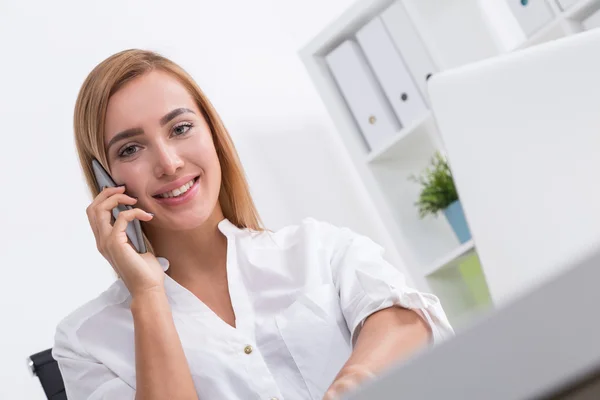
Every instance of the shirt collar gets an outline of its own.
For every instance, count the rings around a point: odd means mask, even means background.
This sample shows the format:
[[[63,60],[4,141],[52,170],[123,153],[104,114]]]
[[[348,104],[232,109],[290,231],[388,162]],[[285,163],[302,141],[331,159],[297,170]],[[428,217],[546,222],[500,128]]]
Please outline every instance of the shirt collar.
[[[164,284],[168,296],[177,309],[181,311],[201,313],[212,313],[211,309],[196,298],[196,296],[173,279],[166,273]],[[236,236],[247,232],[247,229],[238,227],[226,218],[225,218],[218,223],[218,228],[227,238],[229,240]],[[169,263],[167,259],[162,257],[157,257],[159,262],[159,263],[165,272],[169,269]]]
[[[239,235],[239,234],[244,232],[245,230],[239,228],[231,222],[226,218],[218,222],[218,228],[225,236],[229,238],[235,235]],[[157,257],[157,259],[162,268],[165,272],[169,269],[170,263],[166,258],[162,257]]]
[[[226,218],[225,218],[218,223],[218,228],[224,235],[228,237],[231,236],[238,235],[245,232],[245,229],[242,229],[233,224],[233,223]]]

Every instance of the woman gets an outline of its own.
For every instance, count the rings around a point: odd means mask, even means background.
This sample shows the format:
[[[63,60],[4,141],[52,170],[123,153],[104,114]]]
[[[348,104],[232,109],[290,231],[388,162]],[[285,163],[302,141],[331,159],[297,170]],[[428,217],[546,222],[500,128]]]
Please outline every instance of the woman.
[[[219,116],[192,78],[177,65],[153,52],[126,49],[99,64],[84,81],[75,106],[74,129],[79,158],[94,199],[86,211],[100,251],[120,277],[106,291],[65,318],[57,328],[53,353],[60,367],[69,399],[332,399],[428,344],[453,334],[437,298],[406,287],[403,275],[382,259],[382,249],[372,241],[347,229],[308,219],[274,233],[263,229],[234,146]],[[128,221],[141,220],[149,252],[139,255],[128,242],[125,231]],[[97,190],[90,164],[95,157],[122,187]],[[135,207],[121,213],[113,225],[110,212],[118,203]]]

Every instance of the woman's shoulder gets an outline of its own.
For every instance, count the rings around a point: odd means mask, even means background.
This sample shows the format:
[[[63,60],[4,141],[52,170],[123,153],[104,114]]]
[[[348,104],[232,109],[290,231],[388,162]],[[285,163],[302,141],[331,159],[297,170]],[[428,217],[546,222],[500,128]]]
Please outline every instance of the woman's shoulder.
[[[121,280],[117,280],[104,291],[94,298],[80,305],[75,309],[69,313],[57,324],[55,338],[56,345],[73,340],[79,335],[81,327],[85,325],[88,321],[93,320],[99,316],[106,313],[109,308],[120,307],[125,307],[125,304],[129,298],[129,293]]]
[[[275,234],[280,235],[286,236],[302,234],[306,232],[317,233],[322,233],[328,230],[336,230],[340,228],[327,221],[321,220],[311,217],[305,217],[297,223],[284,226],[274,232]]]
[[[333,245],[347,232],[352,232],[349,228],[333,224],[333,223],[311,217],[307,217],[294,224],[286,225],[276,230],[267,230],[260,232],[253,232],[250,236],[254,245],[271,247],[271,245],[289,247],[298,244],[310,244],[319,245],[319,247]]]

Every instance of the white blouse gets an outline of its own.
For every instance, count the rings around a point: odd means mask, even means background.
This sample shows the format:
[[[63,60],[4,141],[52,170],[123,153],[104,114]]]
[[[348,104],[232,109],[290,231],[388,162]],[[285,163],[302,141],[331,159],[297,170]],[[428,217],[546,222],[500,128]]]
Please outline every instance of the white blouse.
[[[284,400],[321,400],[332,381],[351,354],[354,342],[366,317],[379,310],[396,305],[419,311],[431,327],[434,343],[452,335],[453,331],[437,298],[408,287],[402,274],[382,258],[383,249],[366,237],[349,230],[308,218],[298,225],[287,227],[276,232],[258,232],[238,228],[225,218],[218,226],[228,240],[227,265],[229,289],[236,320],[236,329],[224,322],[193,294],[166,275],[165,287],[178,333],[187,358],[198,396],[202,400],[229,399]],[[57,327],[53,356],[58,362],[69,399],[135,399],[135,382],[134,328],[130,306],[131,297],[123,282],[118,280],[103,293],[62,320]]]

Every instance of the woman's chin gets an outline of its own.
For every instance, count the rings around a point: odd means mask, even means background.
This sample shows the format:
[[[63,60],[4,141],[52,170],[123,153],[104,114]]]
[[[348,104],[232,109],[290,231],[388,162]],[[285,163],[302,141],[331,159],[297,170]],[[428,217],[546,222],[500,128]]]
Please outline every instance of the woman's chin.
[[[192,203],[187,205],[187,207],[161,208],[152,207],[156,217],[148,224],[159,230],[164,229],[170,231],[179,231],[192,230],[201,226],[207,221],[211,219],[211,215],[215,210],[215,206],[218,207],[218,201],[216,198],[213,206],[207,198],[199,197]]]
[[[170,221],[167,228],[170,230],[192,230],[201,226],[206,222],[208,218],[202,218],[197,216],[189,218],[182,219],[178,218]]]

